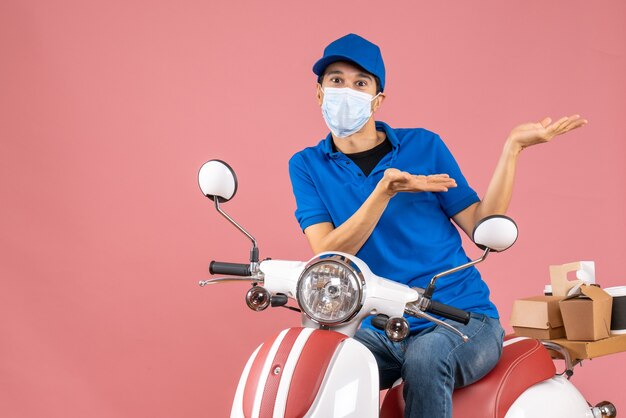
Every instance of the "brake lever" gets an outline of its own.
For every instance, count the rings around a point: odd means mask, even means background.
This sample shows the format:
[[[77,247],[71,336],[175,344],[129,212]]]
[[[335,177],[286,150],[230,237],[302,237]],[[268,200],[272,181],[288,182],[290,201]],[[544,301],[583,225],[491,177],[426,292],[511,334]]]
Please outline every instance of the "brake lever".
[[[432,322],[442,326],[457,334],[462,338],[465,343],[470,339],[460,331],[451,325],[440,320],[420,310],[419,308],[415,309],[414,303],[409,303],[405,309],[405,313],[412,316],[425,319]]]
[[[229,282],[254,282],[263,283],[263,279],[257,276],[250,276],[246,277],[222,277],[199,281],[199,286],[202,287],[209,285],[222,283]]]

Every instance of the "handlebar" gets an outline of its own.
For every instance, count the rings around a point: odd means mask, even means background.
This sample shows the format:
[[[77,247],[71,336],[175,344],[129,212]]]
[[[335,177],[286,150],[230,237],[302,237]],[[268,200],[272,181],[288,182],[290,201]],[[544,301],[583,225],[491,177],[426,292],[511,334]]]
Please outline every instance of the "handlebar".
[[[430,304],[426,310],[427,312],[446,318],[462,323],[466,325],[470,322],[470,313],[466,311],[438,302],[431,300]]]
[[[209,272],[212,274],[220,274],[236,276],[242,276],[246,277],[251,275],[250,266],[249,264],[237,263],[231,263],[215,261],[211,261],[209,268]]]

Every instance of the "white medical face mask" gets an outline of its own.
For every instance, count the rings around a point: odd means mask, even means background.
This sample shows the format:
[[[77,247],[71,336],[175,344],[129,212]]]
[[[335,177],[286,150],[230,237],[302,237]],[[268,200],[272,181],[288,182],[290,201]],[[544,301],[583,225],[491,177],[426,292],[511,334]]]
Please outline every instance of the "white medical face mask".
[[[371,103],[380,93],[375,96],[363,92],[359,92],[349,88],[337,88],[325,87],[323,91],[322,113],[326,123],[330,130],[336,137],[343,138],[351,135],[360,130],[370,118],[372,113]]]

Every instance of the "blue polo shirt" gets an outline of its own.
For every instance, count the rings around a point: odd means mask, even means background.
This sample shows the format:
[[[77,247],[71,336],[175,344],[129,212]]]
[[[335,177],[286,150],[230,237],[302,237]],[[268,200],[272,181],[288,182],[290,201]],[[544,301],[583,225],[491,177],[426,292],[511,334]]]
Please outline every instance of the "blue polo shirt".
[[[376,121],[376,130],[384,130],[393,148],[367,176],[342,152],[333,152],[332,138],[330,134],[316,146],[307,148],[295,154],[289,161],[289,170],[297,207],[295,214],[302,230],[317,223],[330,222],[336,227],[351,217],[371,194],[387,168],[394,168],[414,174],[427,175],[445,173],[456,180],[458,186],[446,192],[397,193],[390,201],[371,235],[356,255],[367,263],[374,274],[414,287],[425,288],[434,274],[465,263],[469,260],[463,249],[460,234],[449,218],[480,200],[477,194],[468,184],[451,153],[438,135],[425,129],[394,129],[385,123]],[[489,290],[477,269],[471,267],[438,280],[433,299],[472,312],[482,313],[498,319],[498,311],[489,298]],[[425,320],[408,317],[412,333],[433,324]],[[361,326],[372,328],[369,317]]]

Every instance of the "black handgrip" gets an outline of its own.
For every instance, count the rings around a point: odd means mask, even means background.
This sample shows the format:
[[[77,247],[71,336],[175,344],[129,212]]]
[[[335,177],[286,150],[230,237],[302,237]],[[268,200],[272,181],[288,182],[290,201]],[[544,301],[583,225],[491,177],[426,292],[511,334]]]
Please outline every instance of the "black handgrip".
[[[216,261],[211,261],[209,266],[209,270],[210,274],[220,274],[238,276],[250,276],[250,264],[220,262]]]
[[[372,318],[371,322],[374,327],[380,330],[385,330],[385,327],[389,318],[387,315],[381,314],[379,314]]]
[[[465,324],[465,325],[469,323],[470,319],[470,313],[466,311],[435,301],[431,301],[430,306],[426,310],[427,312],[446,318]]]

